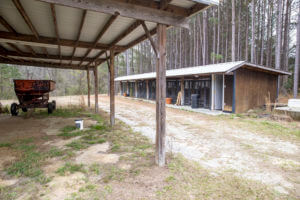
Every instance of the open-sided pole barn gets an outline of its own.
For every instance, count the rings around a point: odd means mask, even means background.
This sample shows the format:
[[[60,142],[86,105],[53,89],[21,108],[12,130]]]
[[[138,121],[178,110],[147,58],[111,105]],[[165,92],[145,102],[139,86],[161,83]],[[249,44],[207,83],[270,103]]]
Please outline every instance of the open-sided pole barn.
[[[0,62],[7,64],[55,68],[65,69],[84,70],[88,72],[87,78],[89,84],[89,70],[93,71],[95,78],[95,111],[98,112],[98,85],[97,66],[105,62],[109,62],[110,80],[110,120],[112,126],[115,120],[114,85],[114,56],[139,43],[145,39],[149,39],[157,56],[156,77],[156,85],[161,86],[156,90],[157,118],[156,163],[162,167],[165,163],[164,153],[165,121],[165,73],[166,31],[167,27],[174,26],[188,28],[188,17],[214,4],[218,4],[218,0],[94,0],[10,0],[2,0],[0,6]],[[158,37],[157,45],[150,37],[157,33]],[[88,102],[90,102],[90,90],[88,85]]]

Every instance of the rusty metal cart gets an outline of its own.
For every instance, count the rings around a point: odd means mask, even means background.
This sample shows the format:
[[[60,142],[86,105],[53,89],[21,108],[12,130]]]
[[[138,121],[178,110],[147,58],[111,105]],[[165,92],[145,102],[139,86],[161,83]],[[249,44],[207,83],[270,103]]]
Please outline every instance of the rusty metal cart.
[[[14,80],[14,84],[15,92],[19,101],[20,104],[14,103],[11,104],[11,112],[12,116],[17,116],[19,111],[17,110],[22,109],[23,112],[27,112],[27,109],[32,108],[48,108],[48,113],[51,114],[56,108],[56,103],[55,101],[49,102],[49,93],[55,89],[55,82],[51,80]]]

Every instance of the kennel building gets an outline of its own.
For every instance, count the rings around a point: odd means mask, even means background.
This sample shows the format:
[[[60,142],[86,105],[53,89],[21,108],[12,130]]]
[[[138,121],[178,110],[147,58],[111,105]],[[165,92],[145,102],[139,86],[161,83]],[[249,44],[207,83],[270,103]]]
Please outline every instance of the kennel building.
[[[277,85],[279,76],[286,75],[291,75],[291,73],[263,66],[253,64],[243,61],[231,62],[208,65],[169,70],[166,71],[166,98],[172,98],[172,103],[176,103],[178,93],[181,92],[181,105],[191,105],[191,95],[198,94],[199,107],[214,110],[220,110],[235,113],[242,113],[252,109],[264,106],[267,97],[271,102],[275,102],[278,96],[278,92]],[[156,72],[148,73],[118,77],[114,81],[120,83],[121,93],[131,97],[155,100],[156,86],[155,80]]]

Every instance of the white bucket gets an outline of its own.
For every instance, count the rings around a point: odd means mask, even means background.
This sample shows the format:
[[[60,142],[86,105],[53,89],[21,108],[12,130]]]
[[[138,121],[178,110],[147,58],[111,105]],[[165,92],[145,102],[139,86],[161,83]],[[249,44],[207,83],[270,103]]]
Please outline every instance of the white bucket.
[[[79,120],[75,120],[76,129],[77,128],[81,130],[83,130],[83,120],[81,119],[77,119]]]

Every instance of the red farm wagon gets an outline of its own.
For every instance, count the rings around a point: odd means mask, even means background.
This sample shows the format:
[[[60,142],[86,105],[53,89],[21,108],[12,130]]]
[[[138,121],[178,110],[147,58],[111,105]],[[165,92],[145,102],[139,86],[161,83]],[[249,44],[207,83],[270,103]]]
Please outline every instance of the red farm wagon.
[[[14,80],[14,86],[15,92],[19,101],[19,104],[15,103],[12,103],[11,108],[11,113],[14,117],[18,115],[18,109],[22,109],[23,112],[27,112],[28,107],[29,108],[48,108],[48,112],[49,114],[53,112],[56,108],[56,103],[55,101],[49,102],[49,93],[55,89],[55,82],[51,80]]]

